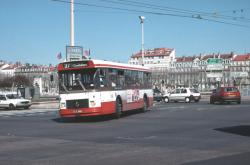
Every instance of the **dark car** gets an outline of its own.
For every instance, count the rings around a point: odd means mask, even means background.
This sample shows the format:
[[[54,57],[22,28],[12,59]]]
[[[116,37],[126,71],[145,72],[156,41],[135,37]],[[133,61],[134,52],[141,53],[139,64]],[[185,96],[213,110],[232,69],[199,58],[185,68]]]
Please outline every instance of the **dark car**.
[[[154,101],[158,101],[158,102],[162,100],[162,94],[160,90],[156,88],[154,89],[153,90],[153,97]]]
[[[221,88],[217,88],[217,89],[212,91],[212,93],[210,97],[210,104],[214,104],[216,102],[222,103],[226,102],[230,103],[231,102],[237,102],[239,105],[241,102],[241,95],[239,91],[236,87],[219,87]]]

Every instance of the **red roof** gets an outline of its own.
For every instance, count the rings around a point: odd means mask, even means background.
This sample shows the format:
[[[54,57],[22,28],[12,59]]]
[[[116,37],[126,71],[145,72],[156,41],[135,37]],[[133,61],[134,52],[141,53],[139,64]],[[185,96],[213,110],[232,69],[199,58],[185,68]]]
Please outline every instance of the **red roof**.
[[[168,48],[154,48],[156,49],[151,49],[145,50],[144,55],[144,57],[148,57],[159,56],[169,56],[174,49]],[[141,51],[137,53],[132,55],[131,58],[141,57],[142,56],[142,52]]]
[[[232,60],[235,61],[243,61],[250,60],[250,53],[242,55],[238,55]]]
[[[233,58],[234,54],[232,53],[228,53],[230,54],[214,54],[206,55],[202,57],[202,60],[207,60],[209,58],[218,58],[225,59],[229,59]]]
[[[196,57],[192,57],[188,56],[190,57],[186,57],[182,56],[184,57],[178,57],[176,58],[176,62],[189,62],[193,61]]]

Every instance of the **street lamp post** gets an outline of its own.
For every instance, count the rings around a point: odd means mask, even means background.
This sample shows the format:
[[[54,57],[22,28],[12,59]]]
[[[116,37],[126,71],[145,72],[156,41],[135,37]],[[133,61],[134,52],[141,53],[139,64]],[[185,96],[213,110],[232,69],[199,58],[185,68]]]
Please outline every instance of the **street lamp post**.
[[[71,0],[70,15],[70,46],[74,46],[75,45],[74,38],[74,0]]]
[[[141,25],[141,28],[142,36],[141,40],[142,38],[141,43],[141,50],[142,54],[141,52],[142,56],[142,65],[144,65],[144,26],[143,25],[145,18],[144,16],[139,16],[139,18],[141,22],[140,21]]]

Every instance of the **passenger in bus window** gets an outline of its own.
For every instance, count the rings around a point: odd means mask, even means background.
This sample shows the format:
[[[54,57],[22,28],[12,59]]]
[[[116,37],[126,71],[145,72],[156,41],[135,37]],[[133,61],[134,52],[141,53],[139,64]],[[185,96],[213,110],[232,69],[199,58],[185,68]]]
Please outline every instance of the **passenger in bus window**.
[[[99,77],[100,87],[104,87],[108,84],[107,83],[105,75],[105,70],[101,69],[100,68]]]

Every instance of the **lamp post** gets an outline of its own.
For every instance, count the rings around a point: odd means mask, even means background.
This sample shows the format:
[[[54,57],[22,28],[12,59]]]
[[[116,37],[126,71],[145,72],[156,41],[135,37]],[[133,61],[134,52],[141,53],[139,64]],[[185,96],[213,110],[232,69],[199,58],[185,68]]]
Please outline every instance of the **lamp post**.
[[[74,46],[75,45],[74,38],[74,0],[70,0],[72,1],[69,3],[71,3],[70,12],[70,46]]]
[[[139,16],[139,18],[141,22],[140,21],[141,25],[141,28],[142,36],[141,40],[142,38],[141,43],[141,50],[142,54],[141,52],[142,56],[142,67],[144,64],[144,26],[143,25],[145,18],[144,16]]]

